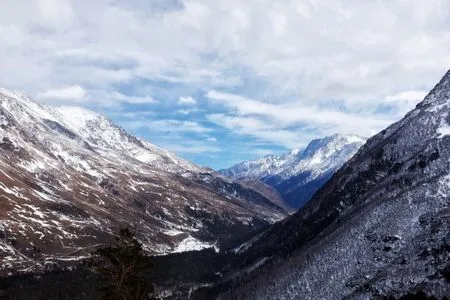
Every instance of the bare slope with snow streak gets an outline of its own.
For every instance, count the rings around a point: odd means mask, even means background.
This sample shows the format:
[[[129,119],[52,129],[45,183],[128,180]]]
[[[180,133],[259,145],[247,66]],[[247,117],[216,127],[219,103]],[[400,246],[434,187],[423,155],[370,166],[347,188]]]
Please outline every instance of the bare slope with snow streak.
[[[450,130],[450,70],[420,104],[400,121],[368,140],[355,156],[320,189],[306,206],[293,216],[273,226],[249,246],[246,255],[257,262],[263,258],[270,257],[270,263],[256,271],[250,282],[232,292],[234,299],[371,299],[387,296],[398,298],[403,295],[420,291],[440,298],[450,295]]]
[[[262,195],[249,188],[221,177],[129,134],[101,115],[76,107],[44,107],[21,93],[0,89],[0,253],[3,261],[2,268],[13,270],[25,265],[42,264],[43,260],[57,257],[60,261],[75,259],[86,254],[94,247],[110,240],[112,232],[120,226],[128,226],[136,230],[139,237],[149,251],[156,253],[166,253],[221,245],[234,235],[245,234],[285,217],[285,212]]]

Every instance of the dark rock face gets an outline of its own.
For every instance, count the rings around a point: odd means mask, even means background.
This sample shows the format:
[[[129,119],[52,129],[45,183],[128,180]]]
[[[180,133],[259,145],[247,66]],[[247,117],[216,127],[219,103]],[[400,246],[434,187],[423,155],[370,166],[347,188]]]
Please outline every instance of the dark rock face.
[[[8,137],[3,137],[3,138],[0,144],[0,148],[5,151],[13,151],[15,149],[14,145]]]
[[[448,278],[450,237],[450,132],[447,120],[450,109],[450,71],[418,106],[401,120],[372,138],[317,192],[306,206],[293,216],[273,226],[256,240],[243,255],[254,264],[264,259],[264,264],[246,275],[247,282],[226,295],[231,299],[370,299],[378,297],[400,297],[410,294],[434,295],[439,299],[450,294],[450,287]]]
[[[75,139],[76,138],[76,134],[71,131],[63,126],[57,122],[50,120],[46,119],[42,119],[43,123],[47,125],[50,128],[58,133],[66,136],[71,139]]]

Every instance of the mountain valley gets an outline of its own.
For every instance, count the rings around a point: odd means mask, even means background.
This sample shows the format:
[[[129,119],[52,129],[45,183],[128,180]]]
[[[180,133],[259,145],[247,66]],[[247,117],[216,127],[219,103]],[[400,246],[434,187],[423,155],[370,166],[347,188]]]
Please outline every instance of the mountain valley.
[[[64,151],[58,151],[64,162],[47,147],[38,148],[41,158],[37,163],[29,153],[43,143],[26,136],[34,143],[26,147],[13,135],[7,134],[0,148],[10,160],[2,162],[4,200],[11,204],[1,211],[12,221],[5,222],[8,228],[2,238],[2,249],[7,255],[4,260],[10,269],[14,269],[19,257],[22,261],[32,260],[35,255],[34,266],[44,258],[80,259],[83,250],[112,233],[106,223],[130,220],[149,253],[168,254],[151,258],[157,267],[147,276],[156,286],[156,297],[164,299],[401,299],[430,295],[442,299],[450,293],[450,179],[450,70],[417,107],[400,120],[368,140],[330,178],[297,213],[288,216],[286,203],[278,192],[257,178],[236,177],[240,183],[176,158],[159,149],[150,152],[159,156],[148,162],[130,159],[129,146],[115,149],[84,134],[70,134],[76,130],[61,120],[44,130],[35,128],[33,132],[53,132],[52,127],[75,139],[77,146],[71,145],[89,164],[71,161]],[[0,288],[19,299],[26,299],[31,290],[59,292],[59,287],[75,282],[69,289],[73,299],[95,298],[95,276],[81,267],[71,271],[50,272],[36,277],[11,277],[1,283]],[[157,191],[172,205],[165,207],[160,197],[157,205],[171,212],[155,219],[173,225],[168,228],[143,217],[142,212],[152,211],[151,202],[136,207],[128,194],[139,186],[137,182],[152,182],[147,193]],[[44,256],[26,253],[26,241],[31,240],[34,246],[41,237],[42,245],[53,243],[49,237],[77,232],[77,225],[92,235],[62,239],[60,250],[68,248],[75,252],[63,253],[43,247]],[[41,160],[50,166],[48,156],[65,171],[50,181],[36,172],[48,174],[48,168],[38,164]],[[63,186],[81,191],[86,198],[73,197],[68,204],[59,189]],[[99,180],[97,172],[105,176],[106,171],[128,183],[124,186],[115,181],[110,185]],[[3,128],[19,136],[27,131],[11,131],[12,115],[4,111]],[[13,244],[7,237],[14,227],[23,237]],[[162,235],[173,236],[163,229],[177,231],[181,239],[158,240]],[[120,168],[108,157],[112,153],[123,160]],[[48,217],[58,215],[54,227],[45,221]],[[68,174],[81,182],[63,181],[64,174]],[[85,158],[90,151],[110,153]],[[30,290],[20,291],[20,282],[26,282]],[[204,195],[191,204],[189,195]],[[120,212],[120,217],[107,211],[108,206]],[[127,176],[122,175],[123,164],[127,165]],[[182,189],[183,200],[174,201]],[[188,216],[192,222],[176,223]],[[30,161],[19,169],[18,161]],[[22,199],[24,208],[14,210]],[[155,199],[145,197],[134,200],[142,204],[143,199]],[[69,221],[69,227],[62,227],[60,223]],[[198,248],[199,241],[208,245]],[[102,198],[102,189],[109,197]],[[106,202],[103,206],[94,198]],[[82,226],[73,220],[83,220]],[[145,244],[146,237],[153,242]],[[36,203],[46,203],[38,208]],[[55,202],[70,206],[58,206]],[[25,208],[33,211],[25,214]],[[220,251],[212,250],[215,245]],[[177,211],[177,217],[170,218]]]
[[[402,119],[368,140],[358,153],[338,170],[301,210],[250,240],[242,255],[251,267],[244,270],[235,278],[235,287],[226,289],[224,299],[397,299],[403,296],[430,295],[442,299],[450,294],[450,180],[450,70],[420,103]]]

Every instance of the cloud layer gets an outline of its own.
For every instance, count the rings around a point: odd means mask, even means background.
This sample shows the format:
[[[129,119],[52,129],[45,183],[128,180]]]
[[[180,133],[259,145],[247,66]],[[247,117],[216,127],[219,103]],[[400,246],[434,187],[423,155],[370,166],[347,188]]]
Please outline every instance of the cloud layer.
[[[164,144],[199,162],[217,165],[248,157],[253,149],[273,149],[303,145],[309,138],[339,132],[350,132],[369,136],[399,118],[416,104],[450,66],[450,2],[446,0],[413,1],[397,0],[368,1],[326,0],[280,1],[258,0],[197,0],[126,0],[16,0],[0,2],[0,86],[23,90],[45,102],[83,105],[114,116],[123,124],[133,124],[126,116],[137,111],[153,112],[140,120],[155,126],[144,126],[138,133],[156,141],[162,140],[161,130],[153,127],[159,125],[178,132],[177,142]],[[198,156],[233,149],[245,138],[250,145],[240,157],[225,157],[223,162],[200,160],[178,144],[196,143]],[[193,132],[193,123],[205,128],[208,132]],[[183,125],[193,135],[181,134]]]

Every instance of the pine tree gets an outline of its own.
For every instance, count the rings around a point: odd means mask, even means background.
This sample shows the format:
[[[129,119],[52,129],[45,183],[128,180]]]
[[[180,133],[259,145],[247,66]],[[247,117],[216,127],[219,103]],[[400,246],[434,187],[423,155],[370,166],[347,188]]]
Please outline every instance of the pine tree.
[[[134,234],[127,228],[123,228],[115,238],[115,245],[108,247],[97,249],[93,254],[90,264],[93,271],[100,275],[100,289],[104,299],[119,300],[133,300],[150,299],[153,292],[153,286],[146,274],[153,266],[148,257],[144,255],[141,243],[136,239]]]

